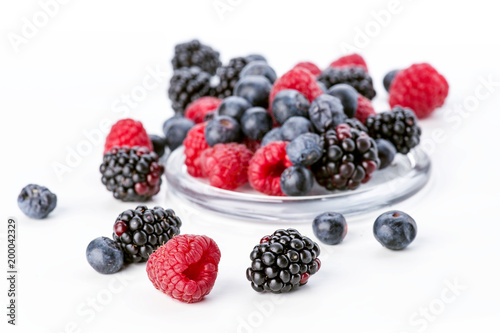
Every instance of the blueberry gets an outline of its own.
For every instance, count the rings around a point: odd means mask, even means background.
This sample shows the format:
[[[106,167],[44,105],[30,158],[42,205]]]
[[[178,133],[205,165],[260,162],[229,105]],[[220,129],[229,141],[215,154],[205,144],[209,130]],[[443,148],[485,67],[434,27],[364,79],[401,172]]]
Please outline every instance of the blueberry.
[[[249,75],[240,79],[235,86],[234,91],[234,95],[242,97],[246,99],[253,106],[259,106],[267,109],[269,100],[269,96],[272,86],[268,79],[262,76],[253,75]]]
[[[51,192],[48,188],[39,185],[33,184],[29,184],[23,188],[18,197],[18,205],[22,212],[26,215],[31,218],[38,219],[42,219],[48,216],[48,214],[54,210],[56,206],[57,202],[57,196]]]
[[[394,78],[399,71],[400,70],[392,70],[385,75],[383,79],[383,84],[386,91],[389,92],[390,88],[391,85]]]
[[[89,243],[86,250],[86,255],[88,263],[98,272],[102,274],[110,274],[118,272],[122,268],[124,261],[124,257],[123,253],[116,242],[106,237],[98,237]]]
[[[296,90],[287,89],[281,91],[274,97],[272,105],[272,111],[274,116],[276,120],[279,124],[283,124],[288,118],[295,116],[308,117],[308,112],[310,104],[306,97]]]
[[[283,139],[281,132],[281,127],[276,127],[278,128],[274,128],[267,133],[263,138],[261,143],[261,147],[265,146],[270,143],[276,141],[282,141]]]
[[[326,94],[328,91],[327,87],[326,86],[323,82],[319,81],[317,81],[317,84],[323,92],[324,93]]]
[[[341,84],[337,84],[333,86],[328,90],[328,94],[335,97],[339,98],[343,106],[343,110],[347,117],[351,118],[354,117],[356,111],[358,106],[358,94],[357,90],[350,85],[342,83]]]
[[[346,235],[347,231],[347,224],[345,219],[343,215],[339,213],[333,212],[325,212],[315,217],[312,225],[313,231],[316,237],[323,243],[330,245],[334,245],[339,244],[343,240]]]
[[[259,54],[251,54],[245,57],[248,63],[255,61],[262,61],[267,62],[266,58],[263,56]]]
[[[205,129],[205,139],[207,143],[211,147],[218,143],[240,142],[241,136],[241,132],[239,123],[233,118],[228,116],[217,116],[210,120]]]
[[[383,139],[377,139],[376,142],[378,153],[378,157],[380,161],[379,169],[383,169],[390,165],[394,159],[397,152],[395,147],[390,141]]]
[[[171,151],[182,145],[183,142],[186,137],[188,132],[195,124],[192,120],[181,116],[175,116],[166,120],[163,125],[163,132],[165,136],[165,141],[167,145]]]
[[[240,78],[250,75],[256,75],[263,76],[268,79],[271,83],[274,83],[277,78],[277,77],[276,73],[272,67],[267,64],[267,62],[263,61],[252,61],[245,66],[240,73]]]
[[[300,135],[289,143],[286,148],[287,155],[290,160],[294,165],[298,165],[309,166],[313,164],[317,161],[322,157],[323,148],[321,145],[321,140],[320,136],[314,133],[305,133]]]
[[[165,138],[157,135],[152,135],[149,135],[149,137],[152,143],[154,152],[159,156],[157,157],[161,157],[163,156],[165,152],[166,140]]]
[[[254,107],[246,110],[241,119],[241,128],[244,134],[251,139],[256,140],[262,140],[266,133],[272,129],[273,124],[272,119],[269,113],[264,108],[260,107]]]
[[[243,115],[246,110],[253,106],[245,99],[241,97],[237,96],[229,96],[222,101],[218,109],[218,115],[224,115],[229,116],[239,121]]]
[[[280,186],[283,193],[289,196],[301,196],[305,195],[310,192],[312,188],[314,183],[314,179],[313,175],[311,171],[305,167],[301,166],[291,166],[284,170],[281,175],[280,182]]]
[[[319,133],[323,133],[329,129],[334,128],[338,125],[345,122],[347,118],[343,110],[342,104],[339,98],[331,96],[326,94],[322,94],[315,99],[311,104],[309,111],[309,118]]]
[[[375,237],[383,246],[392,250],[400,250],[406,247],[415,239],[417,232],[417,226],[413,218],[401,211],[393,210],[394,211],[389,211],[382,214],[376,219],[373,228],[373,232]]]
[[[314,132],[314,129],[312,124],[307,118],[296,116],[290,118],[282,125],[281,130],[283,140],[287,141],[291,141],[303,133]]]

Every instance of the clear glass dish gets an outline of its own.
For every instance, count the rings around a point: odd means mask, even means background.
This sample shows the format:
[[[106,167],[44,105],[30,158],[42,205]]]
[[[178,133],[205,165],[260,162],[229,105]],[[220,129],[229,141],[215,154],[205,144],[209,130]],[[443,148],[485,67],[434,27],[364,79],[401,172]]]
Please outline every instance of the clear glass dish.
[[[252,189],[248,184],[235,191],[222,190],[209,185],[206,179],[194,178],[189,175],[184,164],[184,149],[180,147],[171,153],[166,162],[166,175],[168,183],[168,190],[191,203],[203,208],[226,215],[254,221],[265,222],[301,223],[310,221],[321,212],[330,211],[339,212],[347,216],[360,215],[397,203],[413,195],[425,186],[430,176],[431,162],[426,153],[418,147],[406,155],[397,154],[394,162],[385,169],[376,171],[370,181],[353,191],[342,191],[330,192],[316,184],[309,195],[297,197],[280,197],[264,195]]]

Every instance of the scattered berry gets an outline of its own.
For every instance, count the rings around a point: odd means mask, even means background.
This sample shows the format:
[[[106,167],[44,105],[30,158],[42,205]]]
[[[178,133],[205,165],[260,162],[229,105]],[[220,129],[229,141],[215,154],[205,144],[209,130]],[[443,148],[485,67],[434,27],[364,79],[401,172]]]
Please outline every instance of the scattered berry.
[[[412,65],[408,68],[401,70],[396,74],[391,84],[389,92],[389,103],[391,107],[398,106],[411,108],[415,113],[418,118],[424,118],[428,116],[437,108],[442,106],[448,94],[449,86],[445,78],[435,69],[431,65],[426,63]]]
[[[313,75],[317,77],[318,76],[321,74],[321,70],[318,66],[311,62],[300,62],[293,67],[294,68],[299,68],[307,70]]]
[[[319,160],[322,156],[323,152],[322,142],[320,136],[314,133],[305,133],[300,135],[291,141],[286,147],[287,155],[291,163],[295,165],[310,166]]]
[[[17,202],[20,209],[25,215],[31,218],[38,219],[42,219],[47,217],[55,208],[57,204],[57,196],[51,192],[48,188],[39,185],[33,184],[29,184],[23,188],[18,196]]]
[[[198,67],[192,67],[188,68],[182,68],[175,70],[170,80],[170,84],[168,90],[168,96],[171,101],[171,105],[174,111],[178,114],[183,115],[186,107],[192,102],[204,96],[208,96],[210,93],[210,74],[202,70]]]
[[[242,77],[237,83],[234,89],[234,95],[239,96],[244,98],[253,106],[259,106],[267,109],[269,102],[269,94],[271,90],[272,85],[266,77],[253,75],[247,75],[249,76]]]
[[[328,88],[339,83],[344,83],[348,84],[352,86],[361,94],[367,98],[371,100],[375,97],[376,93],[373,87],[372,79],[368,73],[361,67],[347,67],[339,68],[327,67],[318,78],[318,80],[324,83],[327,88]]]
[[[228,65],[222,66],[217,69],[217,76],[219,79],[219,83],[215,86],[214,91],[214,95],[221,99],[223,99],[229,96],[233,95],[234,89],[240,77],[240,73],[243,69],[248,63],[247,59],[243,57],[238,57],[230,60]]]
[[[163,156],[165,153],[166,139],[163,137],[156,135],[152,135],[154,134],[150,135],[149,136],[153,147],[153,151],[157,154],[159,158]]]
[[[213,147],[215,144],[220,143],[239,142],[241,139],[241,131],[239,123],[233,118],[228,116],[215,116],[212,120],[208,121],[207,125],[205,129],[205,139],[209,146]]]
[[[208,178],[211,185],[222,189],[233,190],[247,183],[248,181],[248,166],[253,154],[244,144],[230,143],[226,144],[217,144],[212,148],[206,150],[202,155],[202,164],[204,173]]]
[[[330,245],[335,245],[340,243],[345,237],[348,229],[346,221],[343,215],[339,213],[333,212],[326,212],[317,216],[313,221],[312,229],[315,235],[322,243]]]
[[[272,104],[272,114],[274,115],[274,119],[280,124],[282,124],[288,119],[294,116],[308,117],[308,112],[310,105],[309,101],[301,93],[296,90],[289,89],[285,89],[276,94]]]
[[[394,211],[389,211],[382,214],[375,220],[373,231],[375,237],[383,246],[392,250],[400,250],[405,248],[415,239],[417,232],[417,226],[413,218],[404,212],[393,210]]]
[[[173,66],[174,70],[184,67],[191,67],[195,66],[199,67],[210,74],[215,74],[216,69],[221,65],[219,58],[219,53],[208,46],[201,43],[197,40],[192,40],[192,41],[176,45],[175,48],[175,55],[171,62]]]
[[[334,128],[338,125],[345,122],[347,118],[343,110],[342,104],[339,98],[331,96],[332,95],[322,94],[315,99],[311,104],[309,111],[309,117],[312,123],[318,132],[322,133],[332,128]]]
[[[261,240],[260,244],[256,245],[250,255],[251,265],[246,271],[246,277],[251,283],[252,288],[258,292],[263,292],[282,293],[294,290],[307,283],[309,278],[318,271],[320,264],[319,258],[320,250],[319,245],[307,237],[303,236],[295,229],[278,229],[271,236],[266,236]]]
[[[268,65],[266,61],[254,61],[249,63],[244,67],[240,73],[240,78],[250,75],[254,75],[263,76],[268,79],[271,84],[274,83],[277,78],[276,73],[272,67]]]
[[[282,76],[276,80],[272,88],[269,98],[269,105],[272,105],[274,99],[277,94],[281,91],[286,89],[290,89],[297,90],[307,98],[310,103],[317,97],[323,93],[323,91],[318,84],[314,75],[306,69],[298,68],[294,68],[286,73]]]
[[[215,241],[206,236],[192,235],[181,235],[175,237],[152,254],[147,263],[146,269],[148,276],[155,288],[177,300],[187,303],[192,303],[200,301],[212,290],[216,280],[221,253]]]
[[[276,127],[269,131],[263,138],[261,142],[261,146],[265,146],[272,142],[279,141],[284,141],[283,138],[281,131],[281,127]]]
[[[385,168],[391,164],[394,159],[397,152],[396,148],[394,146],[390,141],[383,139],[375,139],[376,143],[378,152],[378,156],[380,161],[380,165],[379,168],[380,170]]]
[[[250,185],[256,190],[262,193],[275,196],[282,196],[284,195],[280,187],[280,178],[283,171],[292,164],[290,162],[286,156],[286,146],[289,142],[279,141],[272,142],[258,149],[250,161],[248,171],[248,177]]]
[[[290,141],[298,137],[299,135],[310,132],[314,132],[314,127],[309,119],[302,117],[298,116],[294,116],[287,119],[281,127],[281,134],[284,141]]]
[[[207,115],[215,112],[221,103],[220,99],[213,97],[206,96],[198,99],[189,104],[186,108],[185,113],[185,117],[192,120],[196,124],[204,122]]]
[[[89,264],[98,272],[102,274],[112,274],[118,272],[123,267],[124,261],[124,256],[122,251],[116,242],[106,237],[98,237],[89,243],[86,250],[86,257]]]
[[[386,91],[388,92],[390,91],[390,87],[394,78],[399,71],[400,70],[392,70],[385,75],[383,79],[383,84]]]
[[[304,196],[310,192],[314,184],[314,177],[311,171],[305,167],[300,165],[295,165],[285,169],[281,175],[280,182],[280,186],[283,193],[288,196]]]
[[[358,94],[357,107],[354,117],[360,121],[361,123],[365,124],[368,117],[376,114],[371,101],[360,94]]]
[[[237,96],[229,96],[223,100],[219,107],[218,111],[218,115],[230,116],[238,121],[240,121],[243,115],[246,110],[253,106],[245,99],[241,97]]]
[[[354,117],[355,114],[358,107],[358,96],[362,96],[353,87],[349,85],[344,83],[340,83],[333,86],[328,89],[328,95],[330,95],[339,98],[343,106],[343,110],[346,116],[350,118]]]
[[[249,138],[253,140],[262,140],[266,133],[272,129],[273,124],[272,119],[269,113],[264,108],[260,107],[253,107],[246,110],[241,119],[241,128],[244,134]]]
[[[339,68],[351,67],[355,66],[362,67],[368,74],[368,70],[367,65],[364,59],[358,54],[352,54],[341,57],[333,62],[328,67]]]
[[[200,157],[203,151],[210,148],[205,139],[205,131],[207,123],[196,124],[191,130],[188,131],[186,138],[184,141],[185,166],[186,165],[188,174],[194,177],[202,177],[203,175]]]
[[[166,120],[163,125],[163,132],[165,136],[165,141],[167,145],[171,151],[175,150],[177,147],[181,146],[189,131],[195,124],[192,120],[186,118],[181,116],[175,116]]]
[[[100,172],[102,176],[102,183],[106,186],[107,190],[113,192],[113,196],[117,199],[124,201],[146,201],[159,192],[161,184],[161,176],[165,168],[158,162],[158,155],[144,147],[136,146],[132,148],[125,146],[123,147],[114,147],[103,156],[103,162],[100,166]]]
[[[104,154],[111,150],[115,146],[121,147],[126,146],[132,147],[133,146],[138,146],[145,147],[150,150],[153,150],[153,146],[149,137],[141,122],[128,118],[117,121],[111,128],[110,132],[106,138],[104,150]]]
[[[156,207],[149,209],[145,206],[137,206],[135,210],[130,209],[123,212],[117,217],[113,227],[113,238],[117,245],[123,253],[125,262],[145,262],[153,252],[172,238],[180,233],[180,228],[182,224],[180,219],[173,210],[160,207]]]

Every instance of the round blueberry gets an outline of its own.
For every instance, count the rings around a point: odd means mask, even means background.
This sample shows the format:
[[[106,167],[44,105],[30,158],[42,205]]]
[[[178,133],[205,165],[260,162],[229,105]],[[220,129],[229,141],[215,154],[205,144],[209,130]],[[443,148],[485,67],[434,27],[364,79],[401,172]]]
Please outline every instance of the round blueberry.
[[[312,123],[318,132],[322,133],[326,131],[331,128],[334,128],[338,125],[345,122],[347,118],[346,114],[344,113],[343,106],[339,98],[331,96],[332,95],[322,94],[315,99],[311,104],[309,111],[309,117]]]
[[[157,157],[161,157],[163,156],[165,152],[166,140],[165,138],[158,135],[152,135],[149,135],[149,137],[152,143],[154,152],[159,156]]]
[[[301,196],[305,195],[310,192],[313,186],[314,182],[314,178],[312,172],[308,169],[302,166],[291,166],[284,170],[281,175],[280,182],[281,189],[285,195],[292,196]]]
[[[165,121],[163,125],[163,132],[165,136],[165,143],[171,151],[182,145],[183,142],[186,137],[188,132],[195,124],[192,120],[181,116],[175,116]]]
[[[38,219],[42,219],[47,217],[55,208],[57,204],[57,196],[54,194],[46,187],[34,184],[29,184],[23,188],[18,196],[17,202],[19,207],[24,214],[31,218]]]
[[[262,55],[258,54],[251,54],[245,57],[248,63],[255,61],[262,61],[267,62],[266,58]]]
[[[335,245],[340,243],[344,238],[347,232],[347,224],[345,219],[343,215],[339,213],[331,212],[326,212],[317,216],[313,221],[313,232],[318,239],[323,243],[330,245]]]
[[[391,70],[393,71],[389,71],[384,77],[383,80],[383,84],[386,91],[389,92],[390,88],[391,85],[394,78],[399,71],[400,70]]]
[[[124,261],[124,257],[123,253],[116,242],[106,237],[98,237],[89,243],[86,250],[86,257],[89,264],[98,272],[104,274],[111,274],[117,272],[122,268]]]
[[[320,136],[314,133],[305,133],[300,135],[289,143],[286,148],[287,155],[289,159],[294,165],[298,165],[309,166],[313,164],[321,158],[323,153],[323,148],[321,144],[321,140]]]
[[[390,141],[383,139],[378,139],[377,138],[376,143],[378,153],[378,157],[380,161],[379,169],[383,169],[390,165],[394,159],[396,155],[397,152],[395,147]]]
[[[227,116],[217,116],[210,120],[205,128],[205,139],[208,145],[212,147],[216,144],[220,143],[239,142],[241,138],[241,132],[239,123],[234,118]]]
[[[249,76],[242,77],[237,83],[234,89],[234,95],[242,97],[246,99],[253,106],[259,106],[267,109],[269,101],[269,96],[272,86],[268,79],[262,76],[252,75],[247,75]]]
[[[239,121],[243,115],[246,110],[253,106],[245,99],[241,97],[237,96],[229,96],[222,101],[218,109],[218,115],[222,115],[229,116]]]
[[[299,136],[299,135],[310,132],[315,132],[312,123],[306,118],[298,116],[295,116],[290,118],[282,125],[281,130],[282,139],[285,141],[291,141]]]
[[[268,79],[273,84],[277,77],[276,73],[272,67],[268,65],[266,61],[252,61],[245,66],[240,73],[240,78],[250,75],[256,75],[263,76]]]
[[[376,219],[373,228],[373,232],[375,237],[383,246],[392,250],[400,250],[405,248],[415,239],[417,232],[417,226],[413,218],[404,212],[393,210],[394,211],[389,211],[382,214]]]
[[[276,120],[279,124],[283,124],[286,120],[294,116],[308,117],[308,112],[310,104],[306,97],[296,90],[288,89],[281,91],[277,93],[273,100],[272,107],[272,111],[274,116]]]
[[[357,90],[350,85],[342,83],[341,84],[337,84],[333,86],[328,89],[328,94],[335,97],[339,98],[343,106],[344,113],[350,118],[354,117],[358,104],[358,94]]]
[[[256,140],[262,140],[266,133],[268,133],[272,128],[273,124],[272,119],[269,113],[264,108],[260,107],[253,107],[246,110],[243,115],[241,119],[241,128],[244,134],[251,139]]]

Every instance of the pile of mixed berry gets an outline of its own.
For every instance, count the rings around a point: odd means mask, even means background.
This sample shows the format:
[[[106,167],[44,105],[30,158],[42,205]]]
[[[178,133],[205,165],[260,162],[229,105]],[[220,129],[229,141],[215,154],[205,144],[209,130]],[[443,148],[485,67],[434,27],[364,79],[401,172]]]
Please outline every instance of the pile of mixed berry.
[[[382,80],[389,95],[390,111],[376,113],[370,100],[376,95],[366,62],[357,54],[340,57],[323,70],[310,62],[301,62],[279,77],[263,56],[254,54],[232,59],[222,67],[218,52],[196,40],[176,46],[172,63],[174,70],[167,93],[176,115],[163,123],[164,136],[148,135],[141,122],[131,119],[122,119],[113,125],[106,139],[102,163],[100,167],[101,181],[117,200],[145,203],[160,191],[165,164],[160,159],[165,153],[183,146],[187,171],[191,176],[207,178],[212,186],[232,191],[248,183],[260,193],[277,196],[300,196],[308,194],[315,183],[327,190],[354,190],[371,179],[374,172],[390,166],[397,154],[407,154],[420,143],[421,130],[416,119],[426,117],[443,104],[448,92],[448,82],[429,63],[416,64],[402,70],[391,70]],[[146,262],[147,275],[156,288],[176,299],[188,303],[200,301],[210,292],[216,280],[221,253],[215,241],[207,236],[180,234],[181,220],[172,209],[139,205],[118,215],[112,227],[112,238],[98,237],[88,244],[86,253],[89,264],[97,271],[104,274],[116,273],[126,264]],[[253,289],[259,292],[284,293],[302,287],[321,267],[319,244],[294,229],[279,229],[261,239],[250,253],[251,263],[245,274]],[[406,213],[393,210],[379,216],[373,226],[374,237],[384,246],[393,250],[402,250],[416,238],[417,228],[415,221]],[[29,217],[40,219],[47,217],[56,207],[58,197],[45,187],[31,184],[23,189],[18,198],[19,207]],[[317,239],[328,246],[341,243],[347,232],[346,218],[337,212],[319,212],[312,224],[312,230]]]

